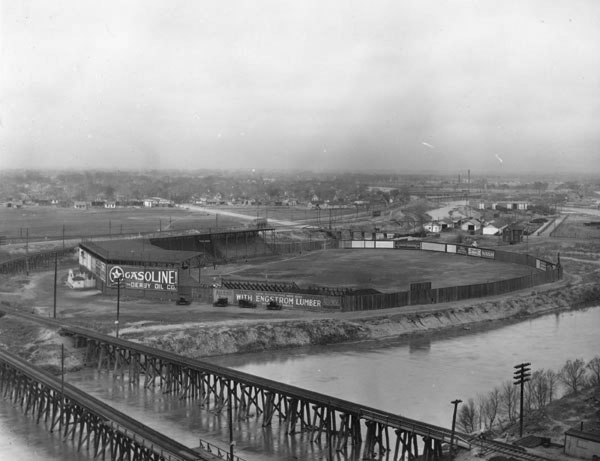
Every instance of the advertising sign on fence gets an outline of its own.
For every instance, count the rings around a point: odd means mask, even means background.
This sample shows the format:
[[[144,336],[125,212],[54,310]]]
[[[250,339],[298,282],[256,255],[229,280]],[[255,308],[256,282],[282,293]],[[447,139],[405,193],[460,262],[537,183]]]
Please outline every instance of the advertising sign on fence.
[[[446,252],[449,253],[455,253],[457,252],[457,248],[456,245],[452,244],[447,244],[446,247]]]
[[[546,261],[540,260],[541,259],[536,259],[536,268],[540,270],[546,271],[547,269],[547,265]]]
[[[467,249],[467,247],[461,245],[457,245],[456,248],[456,252],[457,254],[466,255],[468,254]]]
[[[495,259],[495,251],[493,250],[485,249],[481,249],[481,257],[484,258],[491,259]]]
[[[219,298],[227,298],[230,303],[236,304],[241,300],[247,300],[262,305],[266,305],[272,301],[276,302],[284,307],[293,308],[308,308],[340,307],[341,303],[340,298],[336,296],[325,296],[295,293],[265,292],[245,290],[227,289],[214,289],[213,294],[215,301]]]
[[[423,242],[421,242],[421,249],[424,250],[443,252],[447,251],[446,250],[446,245],[443,243]]]
[[[134,289],[165,291],[178,291],[178,273],[177,269],[144,268],[143,267],[129,266],[112,265],[107,267],[108,271],[108,277],[107,284],[112,287],[116,287],[119,280],[121,280],[123,288]]]
[[[467,254],[470,256],[479,257],[481,257],[481,249],[473,247],[469,247],[467,250]]]
[[[421,241],[415,240],[398,240],[394,241],[394,248],[399,249],[420,249],[421,247]]]

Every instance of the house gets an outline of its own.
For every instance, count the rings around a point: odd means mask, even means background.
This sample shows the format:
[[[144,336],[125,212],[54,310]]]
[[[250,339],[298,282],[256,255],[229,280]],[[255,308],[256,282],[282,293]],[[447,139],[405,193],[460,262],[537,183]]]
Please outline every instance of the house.
[[[423,226],[424,229],[429,232],[438,233],[442,231],[442,223],[438,221],[430,221],[432,222],[425,223]]]
[[[491,224],[488,224],[482,228],[482,234],[485,235],[496,235],[500,232],[500,228],[496,227],[495,225],[490,223]]]
[[[114,201],[106,201],[104,206],[106,207],[104,208],[112,209],[116,208],[116,202]]]
[[[600,425],[588,423],[586,426],[583,422],[579,425],[572,428],[565,432],[565,437],[564,452],[566,455],[588,460],[597,459],[600,457]]]
[[[481,223],[477,220],[473,218],[470,218],[461,222],[461,229],[464,231],[478,231],[481,227]]]
[[[87,202],[83,201],[74,201],[73,206],[74,208],[79,209],[87,209]]]

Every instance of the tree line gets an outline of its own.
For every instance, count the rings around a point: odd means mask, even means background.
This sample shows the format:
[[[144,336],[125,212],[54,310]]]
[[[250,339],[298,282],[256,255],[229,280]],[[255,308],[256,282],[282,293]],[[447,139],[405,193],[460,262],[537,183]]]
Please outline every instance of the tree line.
[[[596,356],[586,363],[583,359],[568,360],[558,372],[542,369],[533,371],[529,380],[525,384],[523,410],[524,414],[543,409],[561,395],[575,394],[586,388],[600,386],[600,357]],[[494,431],[516,423],[519,417],[520,395],[520,387],[513,384],[512,380],[507,380],[487,393],[478,395],[474,398],[470,398],[461,406],[457,416],[457,425],[462,432],[473,433],[479,431]]]

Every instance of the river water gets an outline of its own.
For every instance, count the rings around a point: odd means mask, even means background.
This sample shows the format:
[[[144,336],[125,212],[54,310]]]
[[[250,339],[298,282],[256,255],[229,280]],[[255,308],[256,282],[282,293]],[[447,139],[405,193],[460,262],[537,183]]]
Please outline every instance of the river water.
[[[315,347],[210,359],[214,362],[233,368],[446,427],[450,427],[452,412],[451,401],[458,398],[464,400],[489,391],[512,377],[514,365],[531,361],[533,370],[544,368],[558,371],[567,359],[582,358],[587,361],[600,353],[600,307],[581,310],[550,315],[493,328],[420,336],[407,340],[391,340],[384,343],[362,343]],[[198,437],[226,448],[228,431],[225,417],[200,408],[194,404],[157,392],[145,392],[91,369],[67,375],[68,381],[189,446],[198,446]],[[60,443],[55,435],[36,425],[5,401],[0,400],[0,459],[47,460],[89,460],[89,455],[75,453],[68,445]],[[279,430],[263,430],[251,420],[235,422],[236,453],[245,460],[307,459],[327,459],[316,444],[301,441],[301,437],[287,438]]]

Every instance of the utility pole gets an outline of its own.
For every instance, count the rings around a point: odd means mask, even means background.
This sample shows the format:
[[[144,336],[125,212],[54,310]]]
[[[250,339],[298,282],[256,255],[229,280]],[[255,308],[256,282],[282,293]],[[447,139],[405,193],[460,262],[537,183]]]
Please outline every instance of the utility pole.
[[[28,277],[29,273],[29,228],[27,228],[26,231],[26,243],[25,247],[26,253],[26,257],[25,261],[26,267],[26,274]]]
[[[119,336],[119,327],[120,307],[120,293],[121,277],[119,277],[117,281],[117,303],[116,322],[115,320],[116,328],[116,337],[118,340]]]
[[[451,436],[450,447],[450,453],[451,459],[453,458],[454,444],[455,431],[456,423],[457,409],[458,405],[463,401],[459,399],[456,399],[451,402],[454,406],[452,422]]]
[[[57,265],[58,253],[55,253],[54,270],[54,282],[53,303],[53,317],[55,320],[56,316],[56,310],[57,290]]]
[[[514,373],[514,385],[520,385],[520,437],[524,436],[523,435],[523,412],[524,390],[524,383],[529,381],[531,376],[530,370],[530,363],[522,363],[513,367],[517,370]]]

